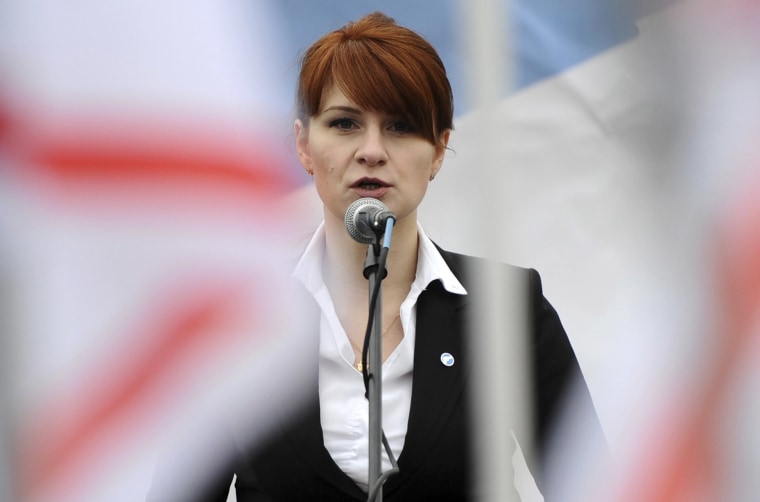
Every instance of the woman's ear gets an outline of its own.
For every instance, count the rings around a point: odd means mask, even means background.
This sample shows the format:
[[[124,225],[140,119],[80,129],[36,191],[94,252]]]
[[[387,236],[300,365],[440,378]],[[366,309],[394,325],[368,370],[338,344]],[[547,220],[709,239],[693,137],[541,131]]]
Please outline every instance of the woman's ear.
[[[441,141],[436,145],[435,154],[431,175],[431,181],[437,174],[441,168],[445,155],[450,136],[451,129],[446,129],[441,135]]]
[[[296,119],[294,122],[294,133],[296,145],[296,151],[300,162],[309,175],[313,175],[313,171],[308,142],[308,128],[301,119]]]

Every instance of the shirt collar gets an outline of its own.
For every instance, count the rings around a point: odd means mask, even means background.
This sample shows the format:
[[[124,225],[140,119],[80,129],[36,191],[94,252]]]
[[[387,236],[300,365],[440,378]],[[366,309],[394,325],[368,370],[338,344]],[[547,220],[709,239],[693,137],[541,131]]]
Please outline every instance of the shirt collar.
[[[430,238],[426,235],[422,227],[418,222],[418,229],[419,241],[417,267],[415,282],[420,285],[423,289],[432,282],[436,280],[440,280],[444,288],[451,293],[463,295],[468,293],[461,283],[453,273]]]
[[[455,294],[466,295],[467,291],[448,266],[439,251],[424,231],[418,221],[418,233],[419,239],[417,268],[414,283],[422,289],[436,280],[440,280],[444,288],[449,292]],[[301,282],[311,294],[316,294],[324,285],[324,279],[322,273],[322,267],[325,244],[325,237],[324,222],[322,222],[316,230],[294,270],[292,276]]]
[[[292,276],[301,282],[309,292],[313,295],[324,286],[324,281],[322,273],[322,267],[325,244],[325,236],[324,221],[322,221],[316,230],[294,270]]]

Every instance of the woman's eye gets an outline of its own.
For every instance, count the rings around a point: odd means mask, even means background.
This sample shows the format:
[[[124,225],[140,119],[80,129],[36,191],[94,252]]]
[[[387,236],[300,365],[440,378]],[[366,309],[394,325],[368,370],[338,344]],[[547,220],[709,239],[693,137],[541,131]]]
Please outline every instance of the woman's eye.
[[[351,130],[354,126],[354,122],[350,119],[344,118],[336,119],[330,122],[330,127],[336,128],[340,130]]]
[[[403,133],[407,133],[414,132],[414,130],[408,122],[401,120],[391,123],[390,129],[394,132]]]

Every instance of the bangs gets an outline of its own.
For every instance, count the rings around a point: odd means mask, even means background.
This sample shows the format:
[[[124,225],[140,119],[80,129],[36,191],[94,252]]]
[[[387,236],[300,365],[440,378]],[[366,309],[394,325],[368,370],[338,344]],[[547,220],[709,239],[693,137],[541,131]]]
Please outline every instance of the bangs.
[[[351,100],[363,108],[401,117],[428,140],[434,144],[441,131],[437,129],[434,114],[435,107],[428,79],[424,77],[425,69],[415,61],[409,59],[401,60],[381,45],[367,41],[363,43],[348,43],[337,49],[331,66],[331,78],[341,91]]]

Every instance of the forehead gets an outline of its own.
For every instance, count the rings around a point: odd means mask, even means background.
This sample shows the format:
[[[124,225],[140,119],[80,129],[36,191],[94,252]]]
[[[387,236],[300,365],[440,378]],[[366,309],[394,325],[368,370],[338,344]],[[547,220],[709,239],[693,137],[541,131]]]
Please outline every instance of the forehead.
[[[323,91],[321,99],[321,105],[319,113],[323,113],[328,108],[336,106],[347,106],[358,110],[361,109],[357,104],[353,102],[342,92],[338,86],[334,84],[329,84]]]
[[[323,113],[332,109],[339,109],[343,111],[349,111],[355,113],[369,113],[387,117],[395,114],[384,110],[368,109],[357,103],[347,96],[340,88],[337,84],[332,83],[325,88],[321,96],[319,114]]]

